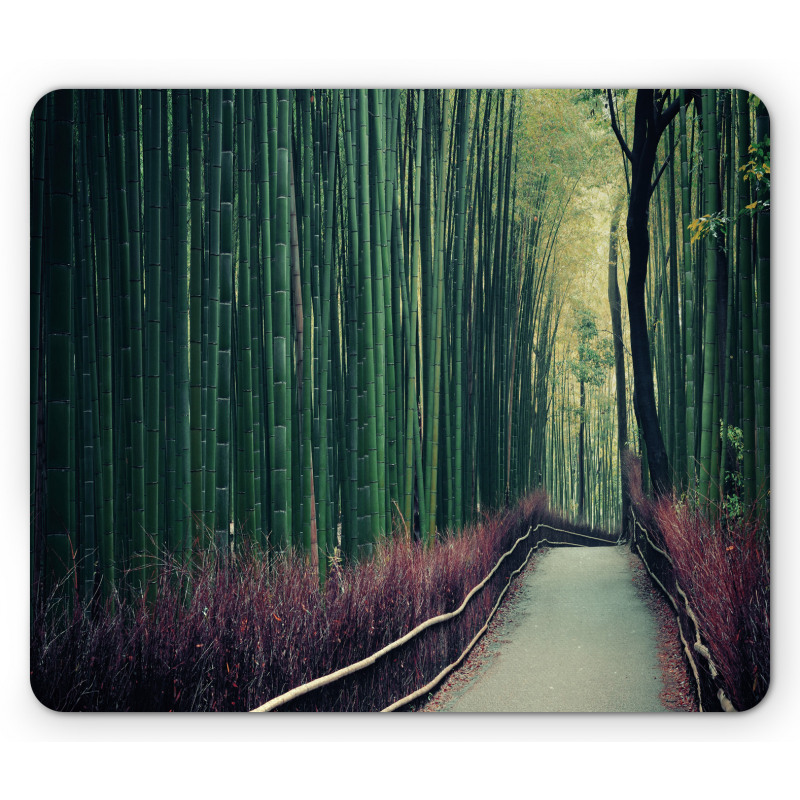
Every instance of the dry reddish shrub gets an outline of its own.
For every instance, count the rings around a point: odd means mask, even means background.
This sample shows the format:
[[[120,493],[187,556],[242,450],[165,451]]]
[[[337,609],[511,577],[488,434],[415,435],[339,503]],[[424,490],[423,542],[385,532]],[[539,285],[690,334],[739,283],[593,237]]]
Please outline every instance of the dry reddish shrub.
[[[713,520],[698,507],[668,497],[656,501],[644,495],[641,488],[641,464],[639,458],[629,452],[622,463],[636,518],[656,545],[669,553],[673,565],[645,546],[650,567],[669,585],[674,578],[686,594],[697,618],[702,639],[709,649],[719,674],[718,681],[737,709],[746,710],[757,704],[768,690],[770,670],[769,607],[770,576],[768,527],[757,504],[738,515],[727,514],[724,509],[714,509]]]
[[[73,614],[54,602],[40,605],[32,621],[31,684],[36,695],[46,706],[61,710],[248,710],[300,684],[365,658],[427,619],[459,606],[468,592],[482,580],[512,543],[540,521],[564,528],[568,523],[548,512],[547,496],[539,492],[525,497],[513,509],[489,515],[459,535],[446,536],[431,550],[397,537],[381,543],[370,560],[334,570],[322,591],[314,571],[299,557],[272,559],[256,551],[244,551],[222,566],[209,556],[196,565],[191,574],[179,564],[164,562],[155,602],[148,606],[123,585],[113,608],[83,608],[76,602]],[[285,710],[378,710],[427,682],[456,657],[483,624],[511,572],[523,562],[527,548],[521,546],[460,617],[430,629],[401,649],[347,680],[300,700]]]
[[[734,518],[721,514],[712,522],[701,511],[663,499],[654,506],[654,518],[674,563],[675,575],[697,615],[702,637],[707,644],[721,676],[726,692],[736,707],[743,710],[752,707],[762,699],[769,685],[769,594],[770,578],[768,538],[762,521],[754,508],[749,515]]]

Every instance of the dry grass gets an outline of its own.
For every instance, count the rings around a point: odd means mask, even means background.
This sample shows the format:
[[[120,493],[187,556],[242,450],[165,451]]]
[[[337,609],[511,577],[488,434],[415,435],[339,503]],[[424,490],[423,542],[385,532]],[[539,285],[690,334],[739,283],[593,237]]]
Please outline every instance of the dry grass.
[[[746,710],[756,705],[766,694],[770,678],[770,559],[768,526],[757,504],[741,514],[732,515],[719,508],[714,509],[713,520],[700,508],[668,498],[654,501],[642,495],[638,460],[629,458],[626,463],[626,473],[635,512],[657,545],[668,552],[675,568],[651,550],[652,567],[664,582],[676,580],[686,594],[698,620],[701,637],[709,649],[719,674],[718,682],[738,710]]]
[[[399,538],[381,543],[370,560],[334,570],[322,591],[314,573],[300,557],[270,559],[264,553],[245,551],[222,566],[210,555],[189,573],[183,566],[164,560],[154,603],[128,599],[134,595],[124,582],[115,599],[115,609],[78,605],[70,613],[55,599],[40,605],[32,621],[31,683],[36,696],[48,707],[59,710],[240,711],[252,709],[289,689],[369,656],[428,618],[456,608],[471,589],[482,580],[513,541],[541,521],[564,527],[567,523],[549,514],[546,495],[534,492],[509,511],[493,515],[458,535],[447,536],[429,551]],[[378,710],[427,682],[461,650],[482,625],[508,577],[528,552],[522,546],[457,620],[433,628],[363,672],[293,703],[285,710]]]
[[[700,511],[662,501],[654,507],[654,516],[675,565],[676,578],[688,596],[698,618],[702,637],[708,644],[728,696],[737,708],[743,710],[755,705],[764,697],[769,685],[770,663],[769,631],[770,627],[769,604],[770,575],[768,540],[761,521],[754,509],[749,516],[733,518],[722,516],[712,522]]]

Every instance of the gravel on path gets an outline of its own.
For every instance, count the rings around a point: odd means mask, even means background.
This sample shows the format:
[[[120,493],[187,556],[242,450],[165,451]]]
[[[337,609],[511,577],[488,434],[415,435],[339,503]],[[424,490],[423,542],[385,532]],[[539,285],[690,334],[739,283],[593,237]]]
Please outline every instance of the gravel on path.
[[[659,696],[664,686],[658,657],[657,626],[652,614],[636,590],[629,563],[629,550],[623,547],[600,547],[592,548],[554,548],[541,555],[535,570],[524,573],[512,614],[507,615],[495,638],[496,645],[469,682],[450,692],[441,710],[455,712],[659,712],[667,710]]]

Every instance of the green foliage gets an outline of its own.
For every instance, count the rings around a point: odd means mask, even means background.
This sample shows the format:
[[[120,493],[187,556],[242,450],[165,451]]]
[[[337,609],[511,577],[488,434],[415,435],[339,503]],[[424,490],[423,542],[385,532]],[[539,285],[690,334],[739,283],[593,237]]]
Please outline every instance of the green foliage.
[[[538,181],[546,174],[548,186],[548,203],[567,198],[574,189],[574,183],[579,177],[587,176],[587,166],[592,160],[595,142],[585,122],[588,112],[585,104],[577,102],[565,102],[565,97],[571,100],[579,99],[575,93],[555,89],[527,90],[523,93],[518,122],[518,156],[515,170],[519,199],[526,198],[524,203],[536,202]],[[540,216],[544,216],[544,209],[534,209]]]
[[[770,189],[770,137],[765,137],[760,143],[749,145],[748,152],[752,155],[751,159],[740,167],[739,171],[744,173],[744,180],[749,181],[754,179],[766,189]]]
[[[736,453],[736,462],[743,461],[743,434],[741,429],[731,425],[727,425],[727,438],[724,430],[725,424],[723,420],[720,420],[720,433],[723,439],[727,439],[728,444],[733,447]]]
[[[743,479],[740,465],[744,458],[744,442],[742,429],[731,425],[727,425],[727,436],[724,421],[720,419],[720,436],[729,449],[732,449],[735,455],[735,467],[733,471],[725,470],[725,486],[727,490],[722,503],[722,507],[727,517],[733,519],[740,518],[744,511],[744,504],[742,499]]]
[[[766,137],[761,142],[749,146],[748,151],[751,155],[751,159],[738,168],[743,174],[743,179],[755,185],[759,196],[756,200],[739,209],[733,217],[726,216],[722,211],[712,214],[701,216],[689,223],[688,227],[691,232],[691,243],[704,240],[706,236],[710,235],[717,238],[720,231],[727,233],[729,224],[736,221],[746,215],[752,216],[761,211],[768,211],[770,207],[770,137]]]
[[[691,244],[704,240],[709,235],[718,238],[720,232],[725,233],[727,225],[731,220],[720,211],[715,213],[705,215],[693,220],[689,223],[688,227],[691,232]]]
[[[613,341],[608,337],[597,341],[599,336],[594,314],[586,308],[580,308],[575,310],[576,320],[573,327],[578,337],[578,358],[571,361],[571,368],[577,380],[592,386],[601,386],[607,370],[614,365]]]

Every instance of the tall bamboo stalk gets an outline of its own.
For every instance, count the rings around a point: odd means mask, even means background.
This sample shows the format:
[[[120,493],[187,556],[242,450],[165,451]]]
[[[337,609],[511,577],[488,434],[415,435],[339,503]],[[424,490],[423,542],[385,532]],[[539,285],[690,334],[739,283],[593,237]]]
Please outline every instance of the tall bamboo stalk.
[[[713,411],[715,391],[718,385],[716,312],[717,308],[717,265],[716,238],[709,234],[706,238],[706,263],[705,318],[703,360],[702,428],[700,466],[700,496],[707,502],[711,497],[714,477],[712,471],[712,454],[719,449],[716,418]],[[712,217],[718,213],[718,152],[715,103],[716,94],[714,90],[704,90],[703,97],[704,130],[705,213]]]

